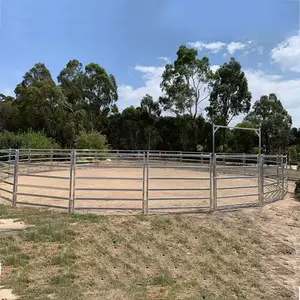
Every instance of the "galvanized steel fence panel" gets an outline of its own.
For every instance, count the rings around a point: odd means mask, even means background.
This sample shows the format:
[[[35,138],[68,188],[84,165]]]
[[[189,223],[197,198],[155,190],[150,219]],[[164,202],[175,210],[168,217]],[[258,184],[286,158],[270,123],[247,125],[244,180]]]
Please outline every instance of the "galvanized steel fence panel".
[[[0,154],[0,199],[11,202],[14,207],[18,204],[65,209],[70,212],[79,211],[124,211],[141,212],[145,214],[158,212],[213,211],[221,209],[258,206],[282,199],[287,191],[287,157],[282,155],[212,154],[193,152],[168,151],[120,150],[78,150],[56,149],[1,149]],[[52,185],[47,184],[49,180],[54,181]]]

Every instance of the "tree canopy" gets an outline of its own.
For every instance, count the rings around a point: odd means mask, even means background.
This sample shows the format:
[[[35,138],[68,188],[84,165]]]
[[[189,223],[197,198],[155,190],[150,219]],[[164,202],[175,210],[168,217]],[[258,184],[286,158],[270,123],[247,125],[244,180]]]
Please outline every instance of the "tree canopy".
[[[251,97],[246,76],[239,62],[232,58],[213,72],[208,57],[199,58],[197,50],[180,45],[175,60],[165,66],[161,81],[162,96],[157,99],[148,94],[142,96],[138,107],[130,106],[120,112],[118,108],[118,89],[115,77],[97,63],[91,62],[84,66],[81,62],[75,59],[69,61],[59,73],[56,81],[44,63],[39,62],[26,72],[15,89],[15,97],[0,94],[0,128],[3,133],[0,146],[11,145],[18,147],[41,145],[66,148],[77,147],[106,149],[108,147],[115,149],[155,149],[179,151],[196,151],[198,145],[202,145],[204,153],[212,151],[212,122],[227,126],[236,117],[246,115],[243,122],[236,126],[262,128],[262,144],[264,153],[293,153],[293,160],[300,151],[300,129],[291,128],[292,120],[282,103],[272,91],[255,102],[250,111]],[[231,130],[216,137],[216,147],[226,152],[235,152],[256,153],[258,144],[257,137],[254,132]]]

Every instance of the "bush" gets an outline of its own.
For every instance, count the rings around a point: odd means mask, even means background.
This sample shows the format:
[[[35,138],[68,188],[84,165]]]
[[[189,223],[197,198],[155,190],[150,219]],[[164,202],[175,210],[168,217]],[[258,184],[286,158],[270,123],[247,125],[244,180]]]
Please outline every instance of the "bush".
[[[288,148],[289,158],[291,164],[296,165],[297,165],[298,161],[298,155],[296,146],[292,146]]]
[[[17,149],[22,147],[22,141],[19,135],[14,134],[14,133],[6,131],[4,131],[0,133],[0,149],[7,149],[11,148],[13,149]]]
[[[76,137],[75,144],[77,149],[94,149],[105,150],[109,148],[109,147],[106,136],[101,134],[100,132],[92,132],[88,133],[84,132],[80,132]]]
[[[57,148],[57,146],[51,138],[46,137],[43,133],[30,131],[26,133],[18,134],[13,133],[11,132],[5,131],[1,133],[0,134],[0,149],[17,149],[21,148],[26,149],[32,148],[33,149],[46,149]]]
[[[43,133],[39,132],[35,132],[29,131],[29,132],[21,134],[22,146],[22,148],[30,149],[47,149],[58,148],[58,145],[50,138],[46,137]]]
[[[294,193],[296,197],[299,197],[300,195],[300,179],[295,182],[295,186]]]

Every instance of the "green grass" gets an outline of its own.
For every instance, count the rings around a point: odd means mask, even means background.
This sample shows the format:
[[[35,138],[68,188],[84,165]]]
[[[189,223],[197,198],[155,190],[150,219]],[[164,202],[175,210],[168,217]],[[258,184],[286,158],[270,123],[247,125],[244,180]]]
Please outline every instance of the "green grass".
[[[269,276],[264,257],[270,248],[266,240],[261,237],[259,224],[245,214],[239,212],[223,214],[187,216],[145,216],[107,217],[89,214],[68,214],[47,210],[12,208],[0,205],[0,218],[17,218],[33,226],[21,232],[0,233],[0,259],[2,263],[2,285],[13,288],[14,292],[22,299],[107,299],[142,300],[158,299],[171,300],[260,299],[286,299],[292,292]],[[283,255],[293,255],[294,248],[277,239],[272,250]],[[268,219],[258,218],[266,226]],[[276,292],[270,287],[281,286]]]

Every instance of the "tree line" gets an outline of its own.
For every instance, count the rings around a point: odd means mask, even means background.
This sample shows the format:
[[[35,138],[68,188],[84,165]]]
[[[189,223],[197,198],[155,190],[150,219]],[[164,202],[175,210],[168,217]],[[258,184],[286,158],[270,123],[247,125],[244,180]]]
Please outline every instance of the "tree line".
[[[151,149],[189,151],[196,151],[200,149],[204,152],[212,152],[212,124],[228,125],[236,116],[243,115],[245,119],[237,126],[246,127],[262,127],[262,144],[264,153],[284,153],[293,146],[293,151],[300,152],[300,129],[292,128],[292,119],[275,94],[263,95],[251,106],[252,95],[248,87],[248,82],[239,62],[232,58],[213,72],[208,57],[199,58],[197,50],[180,45],[175,61],[166,65],[162,77],[161,86],[162,96],[154,100],[151,95],[144,95],[138,107],[131,106],[119,112],[117,104],[118,100],[118,91],[115,77],[97,63],[91,63],[85,66],[76,59],[69,61],[59,74],[56,83],[44,63],[37,63],[24,75],[22,81],[15,87],[15,97],[0,94],[0,130],[7,135],[38,132],[49,138],[58,146],[63,148],[84,147],[99,147],[109,147],[113,149]],[[258,139],[254,131],[218,130],[216,137],[217,151],[247,153],[257,153]],[[209,104],[204,108],[204,102]]]

